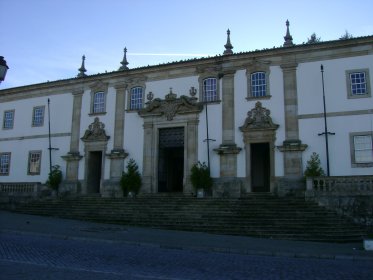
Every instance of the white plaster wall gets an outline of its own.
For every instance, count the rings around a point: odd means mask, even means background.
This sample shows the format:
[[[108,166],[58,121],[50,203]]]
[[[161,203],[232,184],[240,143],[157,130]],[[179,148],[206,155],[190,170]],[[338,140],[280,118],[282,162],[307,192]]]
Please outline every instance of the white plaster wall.
[[[338,59],[315,62],[305,63],[299,65],[297,71],[298,102],[300,115],[305,114],[323,114],[322,83],[320,65],[324,64],[324,81],[327,112],[341,113],[372,109],[372,97],[367,98],[347,99],[346,70],[363,69],[368,68],[370,76],[370,86],[373,82],[372,76],[373,68],[373,55],[367,55],[367,56]],[[373,167],[366,168],[366,167],[353,168],[351,165],[351,155],[349,133],[354,132],[360,132],[373,131],[373,114],[367,114],[365,115],[350,115],[327,118],[328,131],[336,133],[336,135],[328,137],[329,143],[329,157],[330,173],[332,176],[365,175],[371,175],[373,172]],[[315,152],[319,154],[322,166],[326,173],[326,158],[325,137],[317,134],[324,132],[324,121],[323,116],[317,118],[305,119],[299,119],[300,138],[309,146],[303,154],[303,166],[305,167],[312,153]]]
[[[125,112],[124,139],[124,147],[125,151],[129,154],[125,160],[125,168],[128,162],[132,157],[136,162],[139,168],[140,173],[142,173],[143,151],[144,140],[144,136],[143,119],[135,112]]]
[[[298,109],[299,114],[306,114],[323,113],[322,80],[320,66],[322,63],[324,67],[324,82],[326,106],[327,112],[338,112],[369,109],[372,108],[372,98],[362,98],[348,99],[347,95],[346,70],[363,69],[368,68],[370,73],[370,85],[373,86],[373,55],[367,55],[365,56],[355,57],[304,63],[298,65],[297,72]]]
[[[198,90],[199,90],[198,76],[189,76],[191,77],[186,77],[170,79],[161,80],[155,81],[151,81],[146,83],[146,87],[145,102],[147,102],[146,95],[150,92],[154,93],[154,98],[160,98],[164,99],[166,95],[170,92],[170,88],[172,88],[172,92],[176,94],[178,98],[182,95],[190,96],[189,93],[190,88],[193,86]],[[198,98],[198,91],[196,96]]]
[[[11,152],[10,175],[0,177],[3,182],[40,182],[44,183],[47,179],[49,171],[49,159],[48,120],[48,97],[37,97],[33,98],[1,103],[0,105],[1,119],[3,123],[3,115],[5,110],[15,110],[14,124],[13,129],[6,130],[0,129],[0,139],[15,137],[19,137],[19,139],[8,141],[0,141],[0,152]],[[71,93],[62,94],[49,96],[50,102],[50,112],[51,134],[62,133],[70,133],[71,129],[72,101],[72,97]],[[65,161],[60,157],[68,152],[70,143],[70,136],[62,137],[51,137],[51,146],[59,150],[52,150],[52,165],[60,165],[64,175],[66,167]],[[28,159],[29,151],[42,151],[41,166],[41,170],[40,175],[28,175]],[[32,127],[32,114],[34,106],[45,106],[44,117],[44,124],[40,127]],[[44,134],[44,138],[35,138],[27,139],[30,137],[40,136]]]
[[[353,132],[360,132],[373,131],[373,115],[359,115],[357,116],[331,117],[327,119],[328,127],[328,131],[336,133],[335,135],[331,135],[328,137],[329,147],[329,156],[330,176],[337,176],[364,175],[369,175],[373,174],[373,167],[366,167],[352,168],[351,161],[350,138],[349,134]],[[314,118],[312,119],[300,120],[300,133],[302,138],[306,140],[308,147],[303,154],[303,165],[305,170],[308,161],[312,153],[315,152],[319,154],[322,166],[326,174],[326,159],[325,136],[318,136],[318,133],[324,132],[324,122],[323,118]]]

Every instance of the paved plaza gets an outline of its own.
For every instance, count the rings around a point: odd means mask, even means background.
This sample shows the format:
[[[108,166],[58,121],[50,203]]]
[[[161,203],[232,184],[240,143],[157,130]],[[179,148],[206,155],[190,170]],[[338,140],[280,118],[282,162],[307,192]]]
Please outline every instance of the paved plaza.
[[[199,233],[178,232],[100,224],[77,221],[0,212],[0,279],[125,279],[372,279],[373,271],[373,256],[371,252],[362,251],[360,244],[322,244],[316,243],[258,239],[245,237],[223,236]]]

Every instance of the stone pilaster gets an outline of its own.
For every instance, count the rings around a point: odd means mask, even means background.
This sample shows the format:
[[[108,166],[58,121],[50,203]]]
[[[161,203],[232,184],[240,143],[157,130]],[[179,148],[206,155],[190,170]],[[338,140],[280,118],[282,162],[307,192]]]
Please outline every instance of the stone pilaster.
[[[282,146],[279,147],[280,151],[284,152],[284,172],[287,177],[302,177],[302,152],[308,146],[301,143],[299,139],[298,112],[296,69],[298,65],[296,62],[288,62],[281,65],[283,73],[284,93],[285,126],[285,136],[286,138]]]
[[[73,92],[73,101],[72,122],[71,129],[70,150],[67,155],[61,157],[66,161],[66,177],[64,183],[64,187],[65,191],[77,192],[81,191],[78,188],[78,180],[79,162],[82,157],[79,152],[80,134],[81,109],[82,105],[82,98],[84,91],[82,90],[78,90]]]
[[[121,176],[124,169],[124,160],[128,155],[124,149],[124,121],[125,113],[124,115],[125,101],[125,93],[127,86],[126,84],[119,84],[115,86],[116,92],[116,101],[114,126],[113,149],[107,157],[111,160],[110,165],[110,181],[119,181]]]
[[[222,143],[218,148],[213,150],[220,155],[220,177],[237,177],[237,155],[241,150],[241,148],[238,148],[235,142],[235,129],[234,122],[235,124],[234,111],[234,77],[235,71],[228,71],[224,73],[222,84]]]
[[[144,135],[143,158],[143,175],[142,180],[143,186],[142,184],[141,192],[146,193],[154,193],[157,191],[154,189],[153,182],[153,177],[154,171],[153,173],[154,151],[154,146],[153,141],[154,143],[153,123],[150,123],[144,122]]]
[[[188,157],[186,158],[187,165],[184,169],[186,173],[185,176],[186,180],[185,184],[184,191],[185,194],[189,194],[193,192],[193,188],[191,183],[190,180],[190,171],[192,167],[198,160],[198,153],[197,155],[198,147],[198,126],[199,120],[188,120],[187,122],[186,133],[187,134],[185,138],[186,140],[186,149]]]

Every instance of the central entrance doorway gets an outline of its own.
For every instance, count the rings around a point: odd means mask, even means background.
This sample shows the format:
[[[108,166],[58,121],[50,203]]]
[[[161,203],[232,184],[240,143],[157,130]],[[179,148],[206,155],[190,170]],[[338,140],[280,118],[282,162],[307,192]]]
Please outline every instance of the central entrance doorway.
[[[184,127],[176,127],[174,128],[167,128],[159,129],[159,142],[158,165],[158,192],[183,192],[184,164]]]
[[[99,193],[100,191],[101,176],[102,160],[102,151],[92,151],[90,152],[89,153],[89,161],[88,168],[87,189],[88,193]]]
[[[270,192],[270,162],[269,143],[251,143],[251,158],[252,190],[254,192]]]

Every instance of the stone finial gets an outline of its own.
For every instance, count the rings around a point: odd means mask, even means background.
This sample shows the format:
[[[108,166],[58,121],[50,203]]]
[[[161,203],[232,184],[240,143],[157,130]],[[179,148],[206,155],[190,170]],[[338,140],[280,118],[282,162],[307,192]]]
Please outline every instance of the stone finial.
[[[79,75],[78,73],[77,77],[83,77],[88,76],[84,73],[88,70],[85,69],[85,55],[83,55],[82,58],[82,62],[81,67],[77,70],[79,70]]]
[[[122,61],[121,62],[122,66],[118,69],[121,71],[127,70],[129,69],[127,65],[129,64],[126,57],[127,49],[125,46],[124,51],[124,56]]]
[[[289,25],[290,25],[288,19],[286,22],[287,29],[286,36],[284,38],[285,41],[283,46],[286,47],[295,45],[293,43],[293,39],[291,35],[290,36]]]
[[[230,41],[230,31],[228,28],[227,33],[227,42],[224,46],[225,48],[224,55],[233,54],[233,50],[232,52],[233,47]]]

